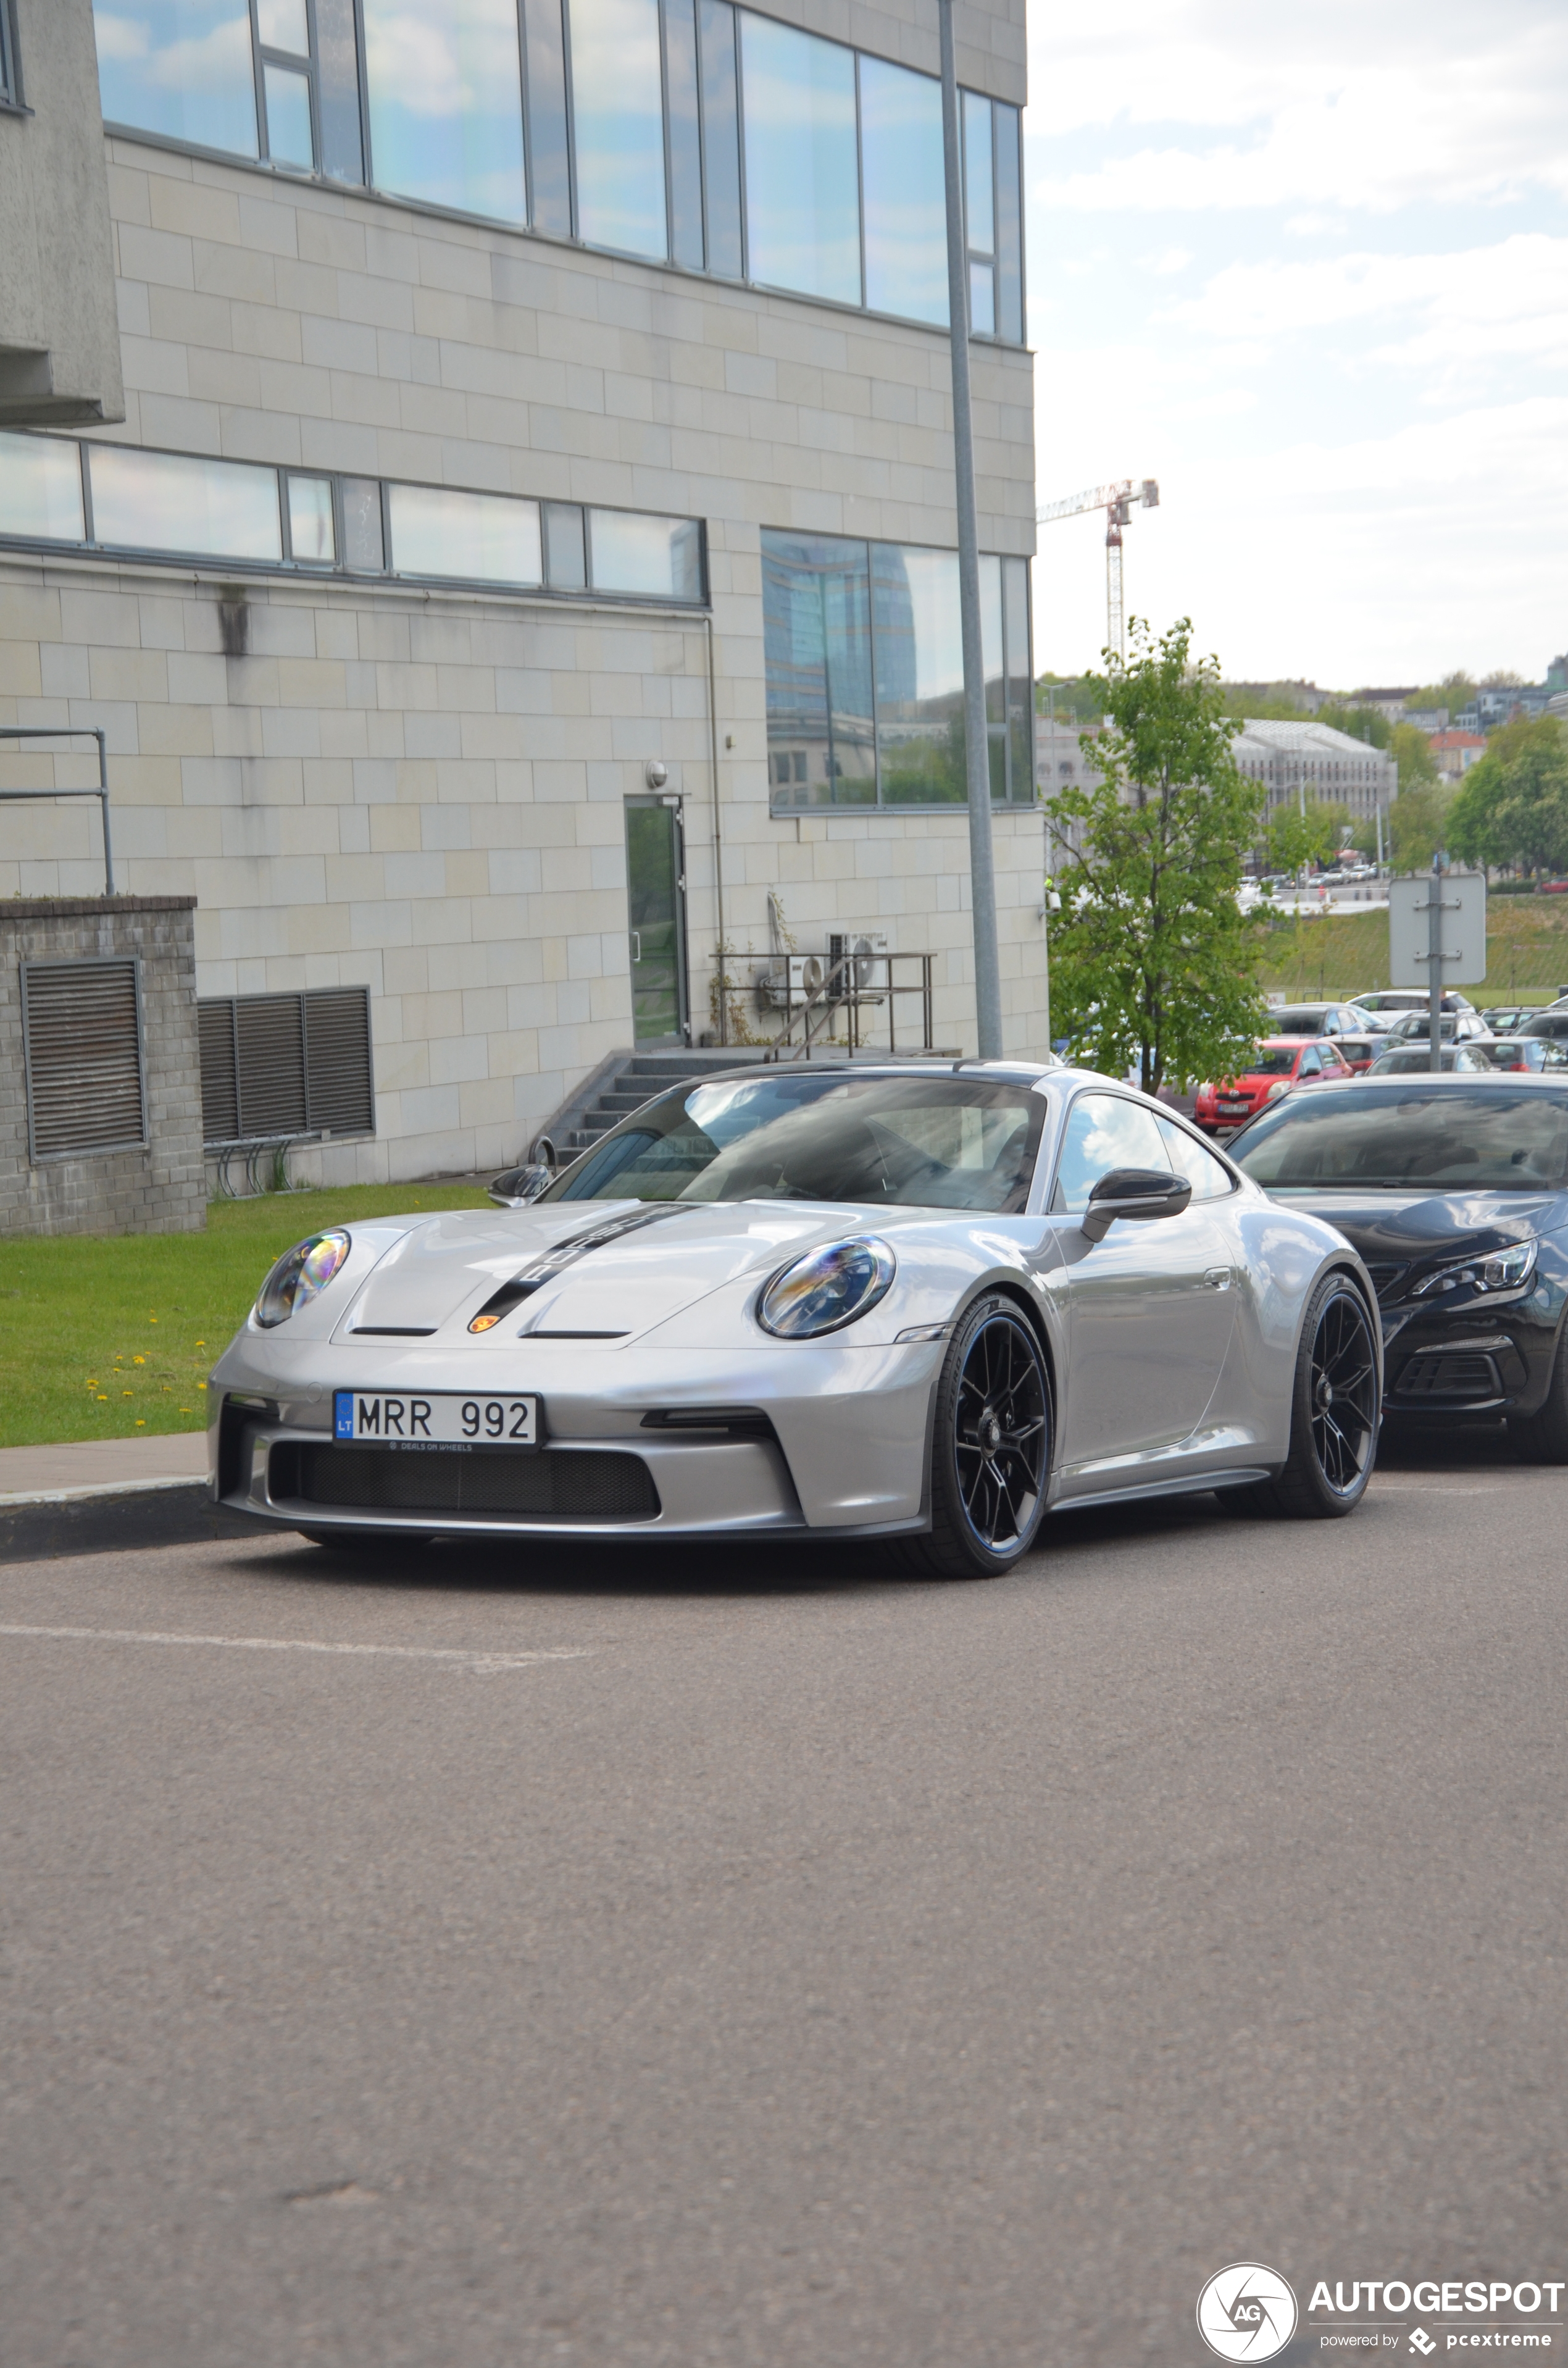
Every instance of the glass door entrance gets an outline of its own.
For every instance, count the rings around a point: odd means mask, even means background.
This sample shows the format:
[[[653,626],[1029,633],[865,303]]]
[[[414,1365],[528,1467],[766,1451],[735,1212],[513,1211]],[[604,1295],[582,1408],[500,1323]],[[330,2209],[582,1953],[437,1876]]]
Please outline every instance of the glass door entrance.
[[[635,1042],[640,1044],[685,1042],[687,1012],[684,837],[679,805],[651,797],[626,801],[630,951]]]

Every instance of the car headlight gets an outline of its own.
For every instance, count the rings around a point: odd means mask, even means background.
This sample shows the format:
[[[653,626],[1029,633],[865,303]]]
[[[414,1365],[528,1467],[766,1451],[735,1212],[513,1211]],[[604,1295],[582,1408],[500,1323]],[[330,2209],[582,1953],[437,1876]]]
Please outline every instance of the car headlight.
[[[1466,1288],[1489,1294],[1517,1290],[1528,1281],[1536,1262],[1538,1243],[1532,1240],[1488,1257],[1460,1261],[1445,1267],[1418,1281],[1410,1294],[1414,1298]]]
[[[757,1319],[765,1330],[783,1338],[812,1338],[836,1330],[869,1311],[887,1293],[895,1275],[895,1260],[890,1246],[877,1237],[858,1237],[814,1248],[781,1270],[767,1286],[757,1305]]]
[[[324,1290],[348,1258],[352,1236],[345,1230],[335,1230],[306,1238],[279,1259],[267,1278],[256,1304],[255,1315],[257,1326],[268,1329],[282,1323]]]
[[[1288,1078],[1279,1078],[1271,1082],[1267,1087],[1265,1097],[1266,1101],[1271,1101],[1284,1095],[1290,1090],[1291,1080]]]

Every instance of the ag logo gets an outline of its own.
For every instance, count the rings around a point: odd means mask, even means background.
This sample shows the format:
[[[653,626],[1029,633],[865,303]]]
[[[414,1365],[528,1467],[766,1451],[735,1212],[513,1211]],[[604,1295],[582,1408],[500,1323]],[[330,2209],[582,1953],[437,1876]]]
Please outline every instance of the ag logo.
[[[1211,2352],[1228,2362],[1267,2362],[1283,2351],[1295,2331],[1299,2311],[1291,2287],[1274,2271],[1260,2264],[1236,2263],[1226,2268],[1209,2280],[1200,2295],[1197,2313],[1199,2330]]]

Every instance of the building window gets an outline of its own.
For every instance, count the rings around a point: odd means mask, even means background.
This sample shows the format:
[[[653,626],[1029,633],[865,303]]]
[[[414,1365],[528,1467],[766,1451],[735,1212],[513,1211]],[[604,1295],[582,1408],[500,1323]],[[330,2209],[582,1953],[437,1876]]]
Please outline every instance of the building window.
[[[364,177],[353,0],[93,0],[104,118],[173,139],[231,152],[291,171],[361,182]]]
[[[105,545],[238,558],[280,564],[283,558],[278,471],[235,462],[146,451],[127,447],[102,445],[86,447],[95,541]]]
[[[869,308],[947,326],[948,313],[944,162],[939,85],[926,77],[871,57],[860,57],[858,67],[865,237],[866,302]]]
[[[855,60],[853,51],[767,18],[743,13],[741,51],[744,145],[745,218],[749,279],[764,284],[857,306],[862,302]]]
[[[301,172],[365,184],[434,207],[548,232],[597,247],[944,326],[948,302],[939,87],[936,79],[719,0],[94,0],[105,122]],[[971,331],[1014,343],[1024,340],[1019,117],[1016,108],[964,92],[961,111]]]
[[[204,999],[198,1003],[204,1141],[209,1147],[278,1136],[367,1134],[374,1133],[374,1100],[368,989],[348,988]]]
[[[586,244],[665,261],[669,254],[659,0],[570,0],[572,118],[574,137],[578,234]]]
[[[378,188],[439,206],[515,223],[527,221],[518,22],[515,0],[363,0],[371,175]]]
[[[704,537],[699,520],[356,478],[5,431],[0,434],[0,542],[61,543],[168,558],[223,560],[263,568],[363,576],[392,575],[486,587],[701,605],[706,598]]]
[[[139,967],[135,958],[21,964],[25,1081],[30,1160],[35,1164],[143,1146],[147,1143]]]
[[[777,813],[824,807],[949,807],[967,802],[958,559],[952,552],[765,530],[763,537],[765,647],[772,805]],[[1000,803],[1032,803],[1028,564],[1020,558],[982,557],[982,616],[993,796]]]

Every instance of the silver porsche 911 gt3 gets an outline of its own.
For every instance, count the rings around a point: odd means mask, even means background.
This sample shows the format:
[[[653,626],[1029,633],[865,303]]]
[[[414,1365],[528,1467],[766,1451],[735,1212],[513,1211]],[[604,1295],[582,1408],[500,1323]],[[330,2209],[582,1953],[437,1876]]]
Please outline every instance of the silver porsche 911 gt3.
[[[279,1261],[210,1382],[213,1492],[225,1505],[330,1544],[392,1534],[619,1539],[781,1537],[894,1539],[915,1567],[960,1577],[1002,1572],[1031,1545],[1050,1508],[1211,1488],[1232,1510],[1324,1517],[1351,1511],[1371,1474],[1382,1364],[1375,1293],[1358,1257],[1330,1225],[1275,1203],[1171,1111],[1108,1078],[1062,1065],[926,1063],[752,1068],[673,1089],[631,1115],[554,1181],[533,1169],[495,1180],[495,1210],[371,1219],[312,1235]]]

